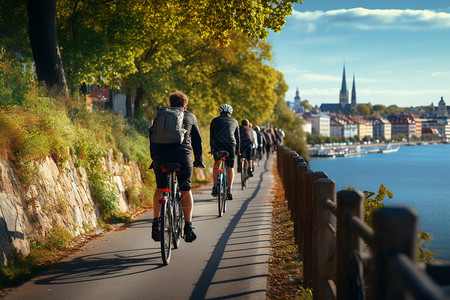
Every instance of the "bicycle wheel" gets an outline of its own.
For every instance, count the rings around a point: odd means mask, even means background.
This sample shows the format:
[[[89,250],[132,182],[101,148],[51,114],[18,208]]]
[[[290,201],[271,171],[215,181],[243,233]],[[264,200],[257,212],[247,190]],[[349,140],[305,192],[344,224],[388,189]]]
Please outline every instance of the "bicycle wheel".
[[[224,182],[223,186],[222,184],[222,188],[220,192],[221,194],[222,192],[222,210],[224,214],[226,211],[227,192],[226,178],[227,177],[223,176],[222,179]]]
[[[245,159],[243,159],[240,161],[241,167],[241,189],[244,190],[245,186],[245,170],[244,172],[245,168],[244,170],[245,164]]]
[[[247,160],[244,160],[241,173],[242,181],[242,190],[246,188],[246,183],[248,176],[248,169]]]
[[[165,203],[162,203],[161,206],[161,247],[162,260],[164,265],[168,265],[170,261],[171,256],[172,236],[173,231],[172,226],[173,222],[172,217],[172,211],[169,202]]]
[[[223,175],[221,174],[219,174],[218,179],[218,189],[217,193],[218,199],[218,207],[219,217],[222,217],[223,213],[222,203],[223,197],[222,191],[223,183]]]
[[[181,198],[178,185],[176,181],[173,184],[173,191],[175,191],[171,196],[172,205],[173,211],[173,229],[174,227],[173,234],[173,245],[174,249],[178,249],[179,248],[180,240],[182,236],[182,226],[184,221],[182,209]]]

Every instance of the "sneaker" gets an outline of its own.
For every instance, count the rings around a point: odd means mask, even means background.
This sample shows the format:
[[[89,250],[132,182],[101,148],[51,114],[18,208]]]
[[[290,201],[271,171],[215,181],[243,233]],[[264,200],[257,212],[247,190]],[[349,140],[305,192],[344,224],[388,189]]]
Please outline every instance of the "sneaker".
[[[218,193],[218,190],[217,192],[218,188],[216,187],[218,187],[215,183],[212,188],[211,196],[216,197],[217,197]]]
[[[160,218],[155,218],[152,225],[152,239],[157,242],[161,240],[160,237]]]
[[[227,200],[233,200],[232,195],[230,188],[227,188]]]
[[[253,177],[253,169],[249,168],[248,173],[249,177]]]
[[[197,236],[196,235],[193,231],[192,223],[186,221],[185,224],[184,230],[185,242],[191,243],[192,242],[196,239]]]

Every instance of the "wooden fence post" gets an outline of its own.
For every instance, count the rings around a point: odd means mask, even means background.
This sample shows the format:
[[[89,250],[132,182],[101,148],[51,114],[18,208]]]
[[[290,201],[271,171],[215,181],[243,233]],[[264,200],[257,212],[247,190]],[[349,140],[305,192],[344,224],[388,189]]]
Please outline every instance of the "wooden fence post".
[[[360,299],[361,293],[364,295],[363,286],[360,290],[356,289],[357,283],[355,276],[359,276],[359,278],[363,278],[363,267],[361,261],[357,259],[361,253],[362,247],[362,240],[352,227],[350,220],[353,216],[363,220],[364,204],[364,194],[358,191],[351,191],[343,190],[338,192],[337,197],[337,230],[336,253],[337,259],[336,263],[337,295],[337,299]]]
[[[336,217],[324,206],[324,202],[331,200],[334,204],[336,201],[335,182],[327,178],[315,180],[313,190],[312,217],[312,235],[313,271],[313,278],[312,282],[314,299],[335,299],[336,295],[335,279],[336,269],[336,239],[335,235],[336,223]]]
[[[374,294],[374,299],[405,299],[405,292],[395,287],[395,279],[388,267],[389,259],[393,253],[402,253],[407,255],[412,261],[416,262],[416,256],[417,246],[416,242],[417,236],[417,223],[418,215],[416,211],[409,207],[384,207],[374,213],[374,219],[375,241],[374,245],[375,265],[375,280],[373,289],[371,288]]]
[[[312,261],[312,255],[313,251],[312,246],[312,216],[313,188],[313,184],[317,179],[322,178],[327,178],[327,175],[323,172],[305,171],[304,189],[303,226],[303,234],[304,242],[302,246],[304,274],[304,287],[312,287],[313,266]]]
[[[302,246],[304,242],[303,239],[303,211],[304,193],[303,188],[304,190],[304,179],[305,173],[308,169],[307,163],[301,158],[298,163],[296,169],[297,176],[296,185],[297,194],[296,205],[296,213],[294,221],[294,224],[296,232],[296,243],[298,246],[298,250],[303,258]]]

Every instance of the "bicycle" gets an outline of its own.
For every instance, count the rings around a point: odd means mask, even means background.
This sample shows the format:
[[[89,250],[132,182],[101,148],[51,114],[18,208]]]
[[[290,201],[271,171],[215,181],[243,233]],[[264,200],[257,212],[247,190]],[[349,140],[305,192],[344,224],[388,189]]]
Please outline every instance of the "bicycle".
[[[183,236],[183,232],[182,227],[184,222],[184,218],[181,201],[181,195],[175,173],[180,170],[181,165],[178,163],[162,163],[161,168],[164,173],[167,173],[169,180],[169,187],[163,189],[163,198],[159,202],[161,205],[161,213],[160,217],[161,221],[161,251],[163,264],[168,266],[171,257],[172,244],[174,249],[179,248],[180,240]]]
[[[249,177],[248,174],[248,162],[246,158],[242,156],[241,156],[239,160],[240,168],[241,172],[241,188],[243,191],[246,187],[247,181]]]
[[[217,195],[218,199],[218,205],[219,217],[222,217],[223,215],[226,211],[227,189],[227,181],[226,170],[225,161],[229,154],[226,150],[222,150],[217,153],[221,161],[221,165],[218,171],[218,175],[217,179],[218,187]]]

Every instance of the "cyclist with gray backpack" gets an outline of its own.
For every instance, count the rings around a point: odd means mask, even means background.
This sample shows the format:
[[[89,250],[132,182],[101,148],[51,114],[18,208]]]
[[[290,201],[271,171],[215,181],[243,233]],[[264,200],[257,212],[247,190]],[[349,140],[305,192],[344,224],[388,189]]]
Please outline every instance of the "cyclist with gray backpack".
[[[182,198],[182,205],[185,222],[184,233],[186,242],[193,242],[196,238],[191,222],[193,209],[193,198],[191,190],[191,186],[193,167],[204,168],[203,161],[202,139],[199,130],[196,118],[194,114],[186,110],[189,99],[184,93],[177,91],[169,96],[170,107],[164,107],[158,110],[157,115],[152,125],[149,129],[151,160],[153,160],[152,165],[155,175],[157,187],[153,198],[154,208],[154,219],[152,227],[152,238],[156,241],[160,241],[160,204],[159,200],[163,198],[163,189],[168,186],[168,178],[161,168],[161,164],[166,162],[177,163],[181,164],[180,170],[176,174]],[[194,156],[194,162],[192,159],[192,151]]]

